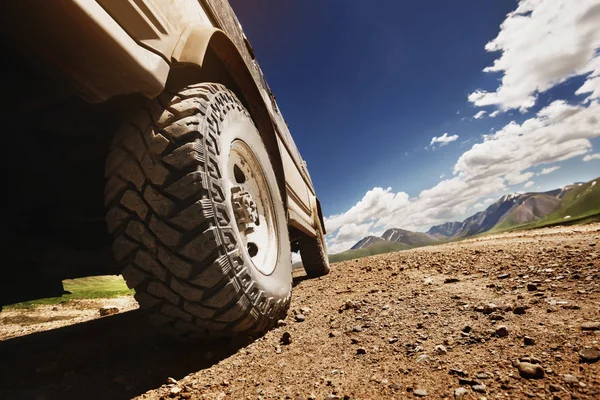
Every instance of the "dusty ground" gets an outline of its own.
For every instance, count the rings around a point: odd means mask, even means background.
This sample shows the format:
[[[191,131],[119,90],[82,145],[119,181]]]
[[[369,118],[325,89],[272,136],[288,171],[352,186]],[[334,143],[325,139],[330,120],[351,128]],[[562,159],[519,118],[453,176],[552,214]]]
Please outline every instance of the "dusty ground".
[[[283,325],[256,340],[202,344],[171,341],[155,336],[138,310],[0,342],[0,398],[146,398],[269,399],[273,398],[310,399],[416,398],[452,398],[464,391],[464,398],[600,399],[600,347],[600,224],[577,227],[555,228],[489,237],[334,264],[330,275],[313,281],[296,276],[292,308]],[[540,379],[520,377],[528,372]]]

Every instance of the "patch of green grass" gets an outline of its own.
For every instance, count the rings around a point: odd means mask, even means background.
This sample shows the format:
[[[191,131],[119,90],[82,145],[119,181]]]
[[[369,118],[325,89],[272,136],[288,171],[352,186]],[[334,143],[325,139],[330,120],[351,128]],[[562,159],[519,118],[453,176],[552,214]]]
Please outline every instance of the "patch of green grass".
[[[96,276],[92,277],[64,280],[63,283],[64,289],[71,293],[58,297],[39,299],[6,306],[7,309],[21,309],[32,308],[38,305],[46,304],[47,305],[65,303],[72,300],[85,299],[110,298],[129,295],[133,295],[134,290],[128,288],[125,282],[121,276]]]

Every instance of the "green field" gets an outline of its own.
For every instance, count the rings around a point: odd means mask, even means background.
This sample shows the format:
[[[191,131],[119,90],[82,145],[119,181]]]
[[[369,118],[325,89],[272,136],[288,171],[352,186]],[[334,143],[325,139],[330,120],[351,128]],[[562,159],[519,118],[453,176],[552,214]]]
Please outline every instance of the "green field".
[[[114,276],[98,276],[66,280],[63,281],[64,289],[71,293],[58,297],[40,299],[6,306],[7,309],[14,308],[30,308],[42,304],[57,304],[70,301],[70,300],[83,299],[108,298],[123,296],[128,295],[133,295],[134,291],[128,288],[125,282],[121,276]]]

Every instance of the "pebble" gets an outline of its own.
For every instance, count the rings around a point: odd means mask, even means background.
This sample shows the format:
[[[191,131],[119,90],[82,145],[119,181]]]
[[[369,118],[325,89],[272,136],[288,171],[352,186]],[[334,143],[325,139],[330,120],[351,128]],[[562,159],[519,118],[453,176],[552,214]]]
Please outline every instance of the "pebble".
[[[445,284],[455,283],[461,281],[457,278],[446,278],[444,281]]]
[[[486,386],[482,384],[480,384],[472,386],[472,388],[475,392],[482,393],[486,393]]]
[[[360,348],[357,348],[356,353],[358,355],[363,355],[367,353],[366,349],[362,347],[358,347]]]
[[[507,326],[500,325],[502,326],[498,326],[495,331],[495,335],[499,337],[507,337],[509,333],[507,328],[505,327]]]
[[[498,277],[496,278],[501,279],[506,279],[510,277],[510,274],[509,273],[505,273],[505,274],[498,275]]]
[[[304,314],[298,313],[300,314],[296,314],[295,319],[297,322],[301,322],[305,321],[306,318]]]
[[[454,390],[454,395],[455,399],[461,399],[467,395],[468,393],[467,389],[463,387],[459,387]]]
[[[600,360],[600,353],[597,349],[589,348],[583,348],[579,353],[579,355],[582,361],[589,363],[594,363]]]
[[[280,339],[280,343],[283,345],[288,345],[292,342],[290,333],[286,331],[286,332],[283,333]]]
[[[413,391],[414,395],[420,397],[424,397],[428,396],[428,392],[424,389],[420,389],[420,388]]]
[[[539,379],[543,378],[545,374],[544,370],[542,366],[538,364],[533,364],[526,362],[520,362],[517,367],[519,372],[520,376],[527,379]]]
[[[516,306],[512,311],[513,313],[517,315],[521,315],[525,314],[525,307],[521,306]]]
[[[564,382],[571,385],[576,384],[579,382],[577,377],[573,375],[569,374],[564,374],[562,377]]]
[[[483,373],[478,373],[474,376],[478,379],[488,379],[489,377],[490,376],[486,373],[482,372]]]
[[[99,310],[100,315],[102,316],[106,316],[115,314],[119,313],[119,309],[117,307],[111,306],[104,306],[106,307],[101,307]]]
[[[528,283],[526,286],[528,291],[537,291],[538,289],[537,285],[536,285],[532,283]]]
[[[467,333],[468,333],[472,331],[472,327],[468,325],[467,325],[462,328],[462,332]]]
[[[524,339],[524,345],[529,346],[529,345],[533,345],[535,344],[535,340],[532,338],[528,336],[525,336]]]
[[[427,354],[420,354],[415,360],[415,362],[420,363],[429,362],[430,358]]]
[[[594,322],[585,322],[581,324],[581,328],[582,330],[591,331],[600,330],[600,322],[596,321],[592,321]]]
[[[435,348],[436,353],[441,354],[446,354],[447,352],[447,350],[445,346],[441,345],[436,345]]]
[[[341,335],[341,332],[336,330],[333,330],[329,332],[329,337],[337,337]]]

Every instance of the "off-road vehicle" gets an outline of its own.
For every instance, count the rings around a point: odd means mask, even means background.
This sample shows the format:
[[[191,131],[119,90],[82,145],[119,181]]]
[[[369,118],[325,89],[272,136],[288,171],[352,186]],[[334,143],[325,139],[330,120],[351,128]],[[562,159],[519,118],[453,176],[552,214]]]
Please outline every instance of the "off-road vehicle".
[[[324,244],[322,215],[309,174],[239,23],[227,0],[21,0],[4,2],[1,6],[3,99],[2,115],[3,139],[3,233],[4,259],[1,272],[0,305],[63,294],[62,279],[103,274],[122,274],[142,308],[149,310],[158,323],[183,331],[215,336],[262,331],[273,325],[288,309],[292,284],[291,251],[299,251],[308,276],[325,275],[329,270]]]

